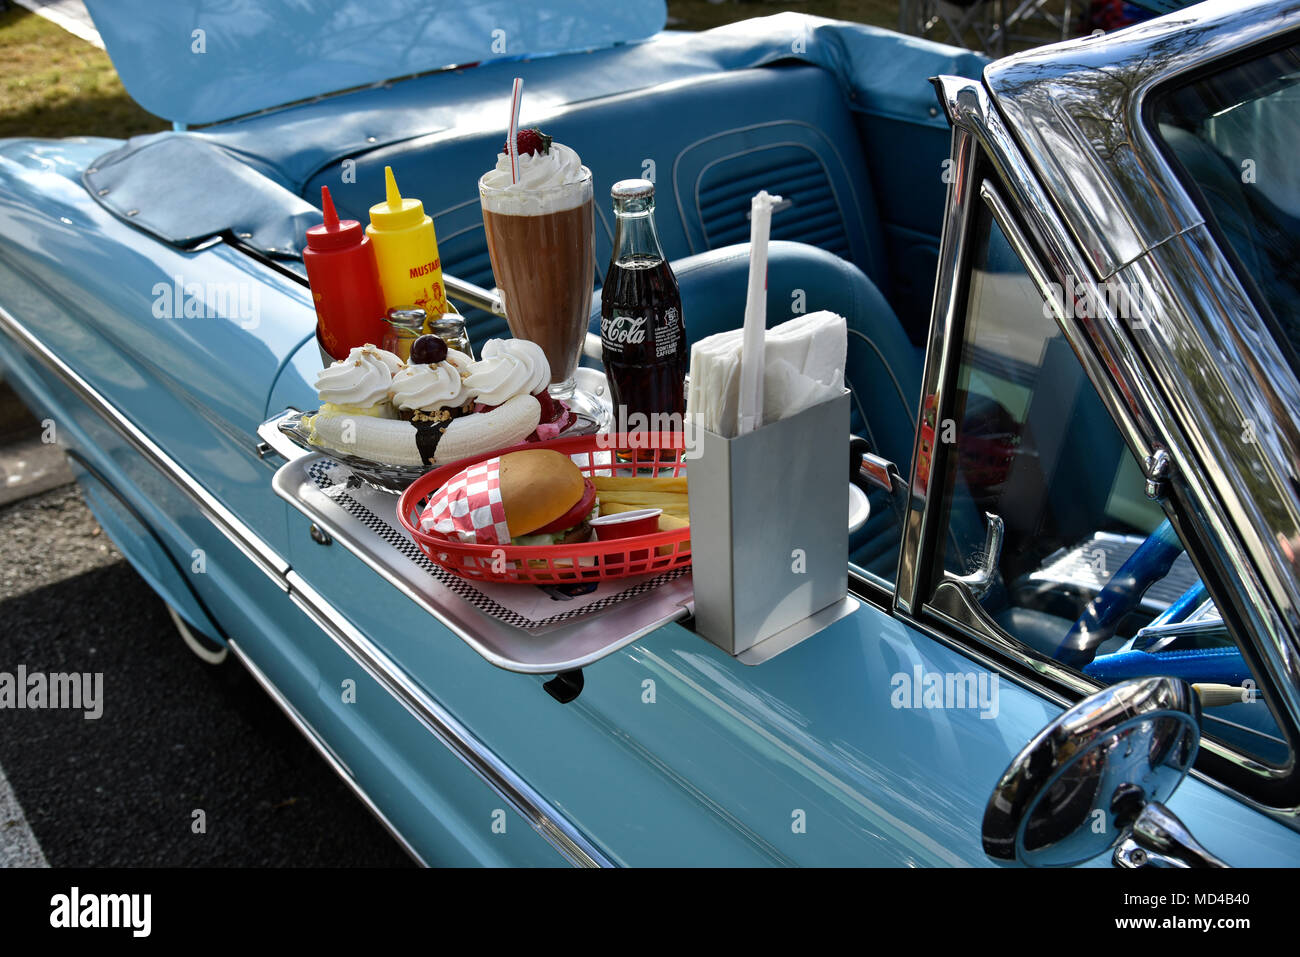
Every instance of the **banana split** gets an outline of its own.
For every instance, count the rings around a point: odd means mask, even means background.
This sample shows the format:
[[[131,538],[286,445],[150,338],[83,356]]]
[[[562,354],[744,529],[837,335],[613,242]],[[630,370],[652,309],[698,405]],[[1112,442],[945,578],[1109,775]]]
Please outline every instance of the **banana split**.
[[[352,349],[346,358],[335,362],[318,374],[316,385],[322,405],[307,421],[311,444],[388,465],[412,467],[440,465],[519,444],[556,437],[574,421],[570,410],[547,393],[552,371],[541,347],[525,339],[491,340],[484,345],[480,361],[449,347],[438,336],[425,334],[413,343],[409,361],[369,344]]]

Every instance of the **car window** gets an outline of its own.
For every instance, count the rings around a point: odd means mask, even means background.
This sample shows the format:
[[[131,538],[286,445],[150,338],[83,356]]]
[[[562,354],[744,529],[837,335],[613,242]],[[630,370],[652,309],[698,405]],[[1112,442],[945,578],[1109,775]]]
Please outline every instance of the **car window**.
[[[983,209],[977,221],[963,340],[950,411],[941,418],[929,402],[925,425],[933,443],[947,445],[931,495],[938,496],[942,539],[936,550],[930,581],[964,576],[988,619],[1024,649],[1105,684],[1130,677],[1161,674],[1238,688],[1240,699],[1206,711],[1205,733],[1268,764],[1284,765],[1290,751],[1247,665],[1161,507],[1146,497],[1143,474],[1041,294],[989,210]],[[987,555],[988,527],[1002,523],[1001,550]],[[1076,297],[1061,290],[1058,309],[1073,310]],[[931,458],[923,445],[921,464]]]
[[[1196,185],[1202,209],[1236,256],[1238,270],[1257,294],[1284,354],[1300,377],[1300,166],[1294,159],[1300,147],[1300,44],[1234,66],[1157,97],[1155,111],[1158,134],[1188,178]]]

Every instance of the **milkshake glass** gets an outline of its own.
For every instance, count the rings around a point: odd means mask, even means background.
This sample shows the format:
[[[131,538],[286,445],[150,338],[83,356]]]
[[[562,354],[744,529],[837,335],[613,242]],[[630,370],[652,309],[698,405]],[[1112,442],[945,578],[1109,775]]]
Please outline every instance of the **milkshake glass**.
[[[509,155],[499,154],[496,167],[480,177],[479,187],[486,239],[496,283],[501,291],[512,336],[534,342],[543,349],[551,368],[550,395],[599,424],[607,414],[600,401],[576,388],[574,379],[588,328],[595,277],[593,177],[572,149],[551,141],[547,150],[518,156],[519,180],[513,182]]]

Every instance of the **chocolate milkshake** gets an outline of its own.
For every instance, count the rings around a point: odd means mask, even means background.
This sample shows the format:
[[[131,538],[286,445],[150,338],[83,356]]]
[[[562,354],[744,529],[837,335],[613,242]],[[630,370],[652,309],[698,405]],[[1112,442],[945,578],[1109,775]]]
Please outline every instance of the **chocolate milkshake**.
[[[496,282],[502,291],[512,336],[537,343],[545,353],[552,372],[551,395],[569,402],[574,394],[574,376],[587,330],[594,284],[593,195],[591,174],[573,150],[531,129],[519,132],[518,181],[513,180],[509,154],[499,154],[496,167],[479,180],[486,238]]]

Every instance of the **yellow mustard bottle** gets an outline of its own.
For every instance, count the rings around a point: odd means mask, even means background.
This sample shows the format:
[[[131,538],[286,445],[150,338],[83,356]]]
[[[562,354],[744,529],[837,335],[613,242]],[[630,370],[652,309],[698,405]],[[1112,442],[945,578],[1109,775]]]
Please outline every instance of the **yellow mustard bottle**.
[[[372,244],[387,309],[418,305],[434,318],[446,312],[447,306],[433,220],[424,212],[422,201],[400,196],[391,167],[385,166],[386,200],[372,206],[369,211],[370,224],[365,230]]]

